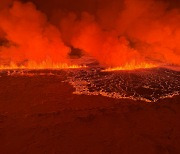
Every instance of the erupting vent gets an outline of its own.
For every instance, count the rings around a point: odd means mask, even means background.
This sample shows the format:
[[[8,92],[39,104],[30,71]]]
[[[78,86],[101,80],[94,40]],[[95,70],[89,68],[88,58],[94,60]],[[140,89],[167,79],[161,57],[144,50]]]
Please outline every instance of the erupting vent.
[[[127,70],[131,70],[144,69],[148,69],[158,67],[157,65],[149,63],[142,63],[138,64],[132,63],[131,64],[127,64],[123,66],[119,67],[108,68],[108,69],[103,70],[103,72],[110,72],[114,71]]]
[[[49,69],[53,70],[64,69],[74,69],[86,67],[84,64],[84,66],[78,65],[70,65],[66,63],[54,63],[45,61],[39,64],[35,62],[30,62],[26,65],[18,65],[14,63],[12,63],[9,65],[0,65],[0,70],[17,70],[21,69],[32,70],[38,70]]]

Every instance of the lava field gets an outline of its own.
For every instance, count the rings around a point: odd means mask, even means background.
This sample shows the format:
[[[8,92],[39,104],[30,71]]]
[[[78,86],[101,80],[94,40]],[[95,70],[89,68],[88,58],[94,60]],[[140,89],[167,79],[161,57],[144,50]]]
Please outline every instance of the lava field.
[[[141,70],[131,71],[123,71],[107,72],[103,72],[100,70],[95,70],[93,69],[88,71],[86,70],[81,70],[73,74],[70,79],[70,83],[76,88],[76,94],[99,95],[116,98],[119,99],[123,98],[127,98],[137,100],[141,100],[149,102],[156,102],[157,100],[169,97],[173,97],[175,95],[180,95],[180,82],[179,78],[180,76],[180,72],[166,69],[164,68],[156,68],[154,69]]]
[[[38,70],[31,70],[3,71],[0,72],[0,78],[4,76],[29,76],[27,77],[36,76],[45,76],[49,75],[63,78],[63,81],[61,78],[60,82],[66,82],[70,83],[75,89],[74,94],[82,95],[80,94],[89,95],[100,95],[117,99],[127,99],[140,100],[148,102],[155,102],[160,99],[169,98],[180,94],[180,82],[179,78],[180,76],[180,72],[167,69],[163,68],[159,68],[139,70],[129,71],[124,71],[104,72],[102,68],[90,68],[70,70],[42,70],[36,71]]]

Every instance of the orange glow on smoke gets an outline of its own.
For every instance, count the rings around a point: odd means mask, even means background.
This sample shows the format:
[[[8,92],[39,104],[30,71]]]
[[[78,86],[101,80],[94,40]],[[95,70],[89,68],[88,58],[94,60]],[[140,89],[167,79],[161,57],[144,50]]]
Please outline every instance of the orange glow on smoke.
[[[66,69],[73,69],[84,68],[87,66],[75,65],[70,65],[66,63],[54,63],[46,61],[42,61],[44,62],[38,64],[38,63],[32,61],[30,62],[29,62],[25,65],[18,65],[20,66],[16,65],[18,64],[12,63],[9,65],[0,65],[0,70],[14,70],[21,69],[36,70],[49,69],[53,70]]]
[[[157,67],[159,66],[151,63],[142,63],[138,64],[132,63],[131,64],[127,64],[123,66],[117,67],[108,68],[102,71],[105,72],[117,71],[126,70],[131,70],[144,69],[148,69]]]
[[[68,64],[70,63],[69,58],[71,51],[71,47],[79,49],[96,59],[100,64],[112,68],[109,70],[130,70],[144,68],[151,68],[157,65],[147,63],[146,58],[151,62],[157,62],[165,64],[180,65],[180,10],[172,0],[161,1],[163,0],[150,0],[146,1],[138,0],[115,0],[111,1],[97,0],[97,6],[94,6],[92,11],[87,11],[83,5],[83,11],[78,10],[64,8],[52,9],[53,12],[46,11],[41,9],[41,5],[37,6],[30,0],[31,2],[24,3],[18,0],[14,1],[10,0],[9,5],[0,5],[0,61],[1,69],[6,68],[50,69],[71,68]],[[52,22],[53,17],[55,17],[56,23]],[[48,58],[52,60],[52,62],[47,62]],[[11,64],[8,66],[2,65],[4,64]],[[79,66],[72,66],[72,68],[77,67],[79,68]],[[20,66],[15,64],[22,64]]]

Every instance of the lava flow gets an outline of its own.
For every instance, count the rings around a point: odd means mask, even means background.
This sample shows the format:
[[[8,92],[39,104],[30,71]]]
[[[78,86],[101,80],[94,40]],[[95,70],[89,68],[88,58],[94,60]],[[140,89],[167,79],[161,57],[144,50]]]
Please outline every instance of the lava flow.
[[[99,95],[112,98],[119,99],[127,99],[139,101],[152,102],[156,102],[162,99],[167,98],[171,98],[175,96],[180,94],[180,81],[179,79],[180,75],[179,71],[170,70],[165,68],[156,67],[154,68],[142,69],[125,71],[123,70],[108,70],[110,69],[105,70],[101,68],[90,68],[83,70],[78,70],[72,73],[70,77],[68,77],[68,82],[73,85],[76,90],[73,94],[84,95],[95,95],[95,96]]]
[[[87,66],[83,65],[76,65],[74,64],[70,65],[66,63],[55,63],[44,61],[43,62],[38,64],[39,63],[33,62],[29,62],[25,65],[18,65],[14,63],[12,63],[9,65],[0,65],[0,70],[19,70],[23,69],[28,70],[52,70],[67,69],[73,69],[84,68]]]
[[[118,71],[123,71],[121,70],[128,71],[132,70],[145,69],[149,69],[158,67],[158,65],[150,63],[142,63],[138,64],[134,63],[130,63],[132,64],[127,64],[123,66],[117,67],[108,68],[104,70],[101,71],[105,72]]]

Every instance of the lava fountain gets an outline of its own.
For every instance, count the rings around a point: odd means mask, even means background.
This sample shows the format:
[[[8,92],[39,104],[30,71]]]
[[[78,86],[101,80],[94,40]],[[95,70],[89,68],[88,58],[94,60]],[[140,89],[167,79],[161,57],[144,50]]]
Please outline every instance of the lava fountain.
[[[0,65],[0,70],[22,70],[20,69],[29,70],[53,70],[68,69],[75,69],[84,68],[87,66],[83,65],[76,65],[74,64],[70,65],[66,63],[55,63],[44,61],[43,62],[38,64],[38,63],[31,61],[33,62],[29,62],[25,65],[18,65],[14,63],[12,63],[9,65]]]
[[[156,68],[159,66],[157,64],[149,63],[144,63],[146,62],[138,64],[133,63],[124,65],[125,66],[113,67],[107,68],[104,70],[102,71],[104,72],[119,71],[129,71],[133,70],[131,71],[135,70],[144,69],[149,69]]]

